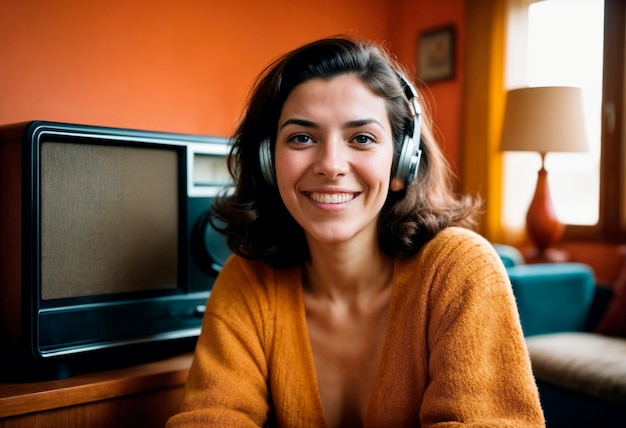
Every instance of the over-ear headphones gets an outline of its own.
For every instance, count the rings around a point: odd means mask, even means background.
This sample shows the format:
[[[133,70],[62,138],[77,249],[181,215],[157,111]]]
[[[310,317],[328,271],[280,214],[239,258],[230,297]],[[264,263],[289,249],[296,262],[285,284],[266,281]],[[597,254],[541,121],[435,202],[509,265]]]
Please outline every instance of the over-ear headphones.
[[[417,175],[422,152],[420,147],[421,141],[421,108],[417,100],[418,97],[417,92],[408,80],[400,73],[396,72],[404,89],[406,98],[409,102],[413,121],[412,127],[408,128],[403,140],[395,176],[392,179],[392,190],[399,190],[403,187],[407,187],[411,185],[415,182]],[[394,183],[400,184],[397,189],[393,189]]]
[[[396,191],[413,184],[417,176],[419,164],[421,159],[421,150],[420,146],[421,138],[421,109],[417,100],[418,96],[416,91],[407,79],[400,73],[396,72],[403,87],[406,97],[409,102],[413,121],[412,126],[406,130],[402,144],[395,174],[391,181],[392,185],[392,190]],[[272,186],[276,187],[275,169],[274,169],[270,138],[268,137],[262,140],[259,147],[259,159],[261,172],[266,182]]]

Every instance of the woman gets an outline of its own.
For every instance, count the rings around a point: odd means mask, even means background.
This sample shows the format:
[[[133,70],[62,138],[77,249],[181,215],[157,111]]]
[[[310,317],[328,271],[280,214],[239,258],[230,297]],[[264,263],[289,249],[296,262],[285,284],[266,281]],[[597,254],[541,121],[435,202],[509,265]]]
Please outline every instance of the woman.
[[[426,122],[421,130],[421,114],[415,91],[396,64],[381,48],[346,36],[315,41],[288,53],[269,66],[260,77],[235,137],[229,164],[236,186],[234,193],[220,200],[214,211],[235,254],[225,263],[210,297],[180,413],[169,420],[169,427],[187,426],[384,427],[455,425],[528,427],[545,425],[506,271],[489,243],[468,229],[477,203],[451,193],[448,168]]]

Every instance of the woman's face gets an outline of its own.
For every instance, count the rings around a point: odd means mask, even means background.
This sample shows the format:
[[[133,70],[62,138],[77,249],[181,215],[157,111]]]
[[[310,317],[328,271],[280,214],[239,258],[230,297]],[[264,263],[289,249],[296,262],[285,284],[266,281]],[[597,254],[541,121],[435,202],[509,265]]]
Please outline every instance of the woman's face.
[[[284,104],[279,118],[275,152],[275,163],[277,183],[282,200],[291,214],[304,230],[307,239],[325,243],[337,243],[352,240],[361,244],[377,242],[377,220],[388,194],[394,150],[390,123],[385,99],[373,93],[369,87],[354,75],[347,74],[327,79],[312,79],[294,88]]]

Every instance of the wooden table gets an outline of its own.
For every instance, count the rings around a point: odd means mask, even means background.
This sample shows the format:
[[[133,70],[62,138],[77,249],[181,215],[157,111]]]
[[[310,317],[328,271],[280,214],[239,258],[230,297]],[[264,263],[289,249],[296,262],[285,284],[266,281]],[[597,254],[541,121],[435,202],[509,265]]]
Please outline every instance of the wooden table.
[[[28,383],[0,383],[0,427],[26,427],[30,428],[45,427],[87,427],[92,428],[103,427],[163,427],[167,419],[178,410],[193,354],[185,354],[164,360],[126,368],[79,375],[65,379]]]

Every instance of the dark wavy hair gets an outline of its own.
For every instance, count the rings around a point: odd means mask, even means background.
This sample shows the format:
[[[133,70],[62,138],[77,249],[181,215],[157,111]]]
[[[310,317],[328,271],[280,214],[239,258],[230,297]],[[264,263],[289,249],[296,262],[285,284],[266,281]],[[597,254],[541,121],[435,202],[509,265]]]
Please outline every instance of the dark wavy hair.
[[[313,78],[329,79],[342,74],[355,75],[371,88],[373,92],[386,100],[395,148],[395,166],[400,155],[401,145],[408,127],[413,124],[410,106],[397,73],[404,74],[399,64],[381,47],[346,35],[319,40],[300,47],[276,59],[258,77],[242,119],[233,137],[233,146],[227,159],[229,170],[234,180],[234,191],[220,196],[214,203],[210,220],[215,227],[227,236],[229,247],[235,253],[247,258],[264,260],[279,268],[302,264],[309,256],[306,240],[302,229],[285,207],[276,188],[264,180],[260,164],[259,147],[263,139],[270,137],[272,152],[279,119],[284,102],[295,87]],[[432,134],[432,124],[425,111],[422,115],[421,140],[422,157],[415,184],[398,192],[390,192],[382,209],[378,224],[380,246],[384,252],[394,256],[412,255],[441,230],[452,225],[472,227],[478,202],[467,196],[456,196],[452,190],[450,169]]]

